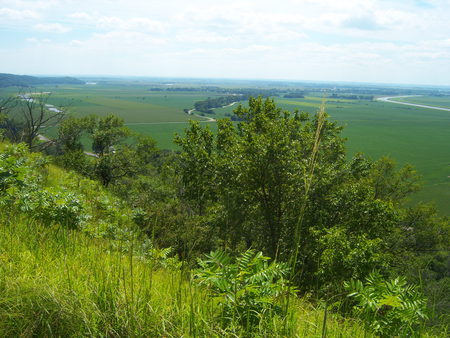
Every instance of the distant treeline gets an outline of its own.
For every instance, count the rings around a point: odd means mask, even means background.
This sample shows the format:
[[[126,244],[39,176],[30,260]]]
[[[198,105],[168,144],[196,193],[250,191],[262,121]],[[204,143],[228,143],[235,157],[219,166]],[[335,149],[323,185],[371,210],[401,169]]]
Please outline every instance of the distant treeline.
[[[350,92],[353,95],[392,95],[419,95],[440,96],[449,94],[448,90],[443,91],[442,89],[430,88],[413,88],[379,87],[350,86],[348,87],[341,87],[329,89],[322,89],[322,91],[328,91],[334,93],[338,95],[349,95]]]
[[[284,95],[284,98],[304,98],[305,94],[303,91],[301,92],[291,92]]]
[[[241,95],[232,95],[228,96],[225,96],[213,98],[209,98],[205,100],[201,101],[198,101],[194,103],[194,107],[197,111],[209,114],[215,114],[214,110],[212,109],[217,108],[225,106],[237,101],[244,100],[243,96]]]
[[[17,75],[4,73],[0,73],[0,87],[8,87],[13,86],[26,87],[30,87],[38,85],[47,84],[52,84],[56,85],[61,84],[84,84],[85,82],[75,78],[71,77],[38,77],[23,75]]]
[[[372,101],[374,97],[373,95],[365,95],[347,94],[338,94],[334,93],[329,97],[334,98],[342,99],[355,100],[368,100]]]
[[[450,91],[436,88],[410,88],[374,86],[354,85],[349,85],[341,86],[334,84],[309,84],[302,84],[300,88],[285,88],[281,87],[263,88],[256,88],[238,87],[234,88],[214,86],[169,86],[161,84],[148,88],[148,91],[171,92],[196,92],[217,93],[225,96],[241,94],[246,101],[250,96],[255,97],[261,96],[266,97],[282,96],[286,98],[303,98],[309,95],[315,95],[323,93],[328,93],[333,98],[339,99],[362,100],[373,100],[374,96],[403,95],[419,95],[442,96],[449,95]]]
[[[234,89],[231,93],[229,89],[216,87],[219,91],[227,93],[227,96],[223,96],[212,98],[208,98],[202,101],[198,101],[194,103],[194,107],[197,111],[209,114],[214,114],[213,109],[222,107],[230,104],[234,102],[247,100],[251,97],[256,97],[260,96],[265,97],[271,97],[280,95],[280,91],[276,89],[264,89],[244,88]]]
[[[282,93],[286,93],[287,91],[283,89],[271,88],[262,89],[256,88],[233,88],[233,89],[214,86],[201,86],[199,87],[152,87],[147,90],[152,91],[156,91],[179,92],[195,92],[193,91],[202,92],[210,92],[219,93],[227,95],[241,95],[247,98],[251,96],[255,97],[260,96],[267,97],[280,95]]]

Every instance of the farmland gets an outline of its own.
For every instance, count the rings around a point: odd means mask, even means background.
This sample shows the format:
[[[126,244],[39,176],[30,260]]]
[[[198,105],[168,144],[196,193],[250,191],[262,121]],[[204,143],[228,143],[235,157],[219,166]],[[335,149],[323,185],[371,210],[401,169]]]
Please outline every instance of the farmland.
[[[400,165],[412,164],[423,177],[424,185],[422,191],[416,195],[415,200],[435,201],[441,213],[450,215],[450,207],[447,202],[450,198],[450,112],[394,104],[386,102],[329,98],[326,102],[326,109],[331,118],[344,127],[343,135],[348,139],[347,146],[349,156],[358,152],[362,152],[374,159],[384,156],[394,157]],[[195,84],[176,84],[182,87],[189,86],[188,90],[168,90],[173,84],[158,84],[161,90],[150,90],[151,85],[124,82],[119,84],[77,85],[62,85],[55,87],[39,87],[38,90],[52,92],[49,103],[59,106],[68,106],[71,114],[75,116],[84,116],[90,114],[104,115],[112,113],[122,117],[129,128],[136,132],[151,136],[156,139],[160,148],[177,149],[172,140],[175,133],[183,133],[189,119],[199,120],[212,129],[216,128],[215,123],[206,122],[206,118],[185,113],[184,109],[192,109],[196,101],[223,95],[213,90],[205,90]],[[298,110],[313,113],[318,110],[324,96],[323,92],[310,90],[303,98],[284,98],[282,94],[274,98],[278,106],[291,111]],[[395,99],[400,101],[444,107],[450,107],[450,96],[418,96]],[[237,104],[221,108],[214,109],[215,115],[205,114],[216,119],[231,116]],[[48,130],[50,136],[55,135],[55,130]]]

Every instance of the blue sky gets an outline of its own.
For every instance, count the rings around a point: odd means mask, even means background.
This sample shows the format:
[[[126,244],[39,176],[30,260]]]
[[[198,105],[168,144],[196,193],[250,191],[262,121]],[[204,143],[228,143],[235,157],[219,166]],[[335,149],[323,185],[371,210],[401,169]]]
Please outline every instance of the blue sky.
[[[20,74],[109,75],[273,79],[431,84],[436,85],[450,85],[450,0],[399,0],[393,1],[371,0],[299,0],[259,1],[149,0],[0,0],[0,71]]]

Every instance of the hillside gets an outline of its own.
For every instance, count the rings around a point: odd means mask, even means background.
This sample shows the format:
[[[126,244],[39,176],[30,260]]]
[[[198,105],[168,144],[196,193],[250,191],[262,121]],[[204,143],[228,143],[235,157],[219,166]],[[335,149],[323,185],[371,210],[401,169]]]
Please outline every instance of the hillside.
[[[240,326],[220,326],[220,304],[204,289],[199,287],[176,258],[171,258],[169,249],[157,250],[143,237],[132,221],[132,212],[95,182],[48,164],[45,158],[37,154],[28,154],[24,147],[0,144],[2,167],[1,175],[0,216],[0,337],[21,336],[135,336],[139,337],[174,336],[235,336],[247,335]],[[259,336],[290,336],[313,337],[322,335],[324,322],[329,336],[370,337],[355,320],[325,313],[323,307],[293,297],[289,306],[290,312],[287,325],[279,315],[260,326],[253,334]],[[28,186],[28,193],[14,203],[8,203],[20,187]],[[9,178],[5,173],[5,162],[9,165]]]
[[[70,84],[81,85],[85,83],[85,82],[75,78],[71,77],[39,77],[24,75],[19,75],[4,73],[0,73],[0,88],[5,87],[15,86],[22,87],[29,87],[39,85],[53,85]]]

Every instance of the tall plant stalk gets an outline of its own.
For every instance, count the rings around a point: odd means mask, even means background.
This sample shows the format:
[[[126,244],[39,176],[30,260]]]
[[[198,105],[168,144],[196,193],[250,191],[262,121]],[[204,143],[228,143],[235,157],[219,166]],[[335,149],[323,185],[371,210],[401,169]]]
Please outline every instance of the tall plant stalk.
[[[296,271],[300,249],[301,233],[303,222],[310,191],[312,184],[317,161],[318,154],[320,146],[322,132],[326,117],[325,108],[325,98],[324,98],[317,114],[317,123],[312,150],[308,167],[304,169],[304,186],[305,188],[300,207],[300,212],[296,223],[294,235],[294,243],[295,249],[291,254],[289,262],[290,270],[290,274],[289,278],[290,282],[288,286],[288,294],[290,293],[290,289],[292,286],[297,273]],[[290,297],[287,298],[286,305],[286,314],[289,307]]]

